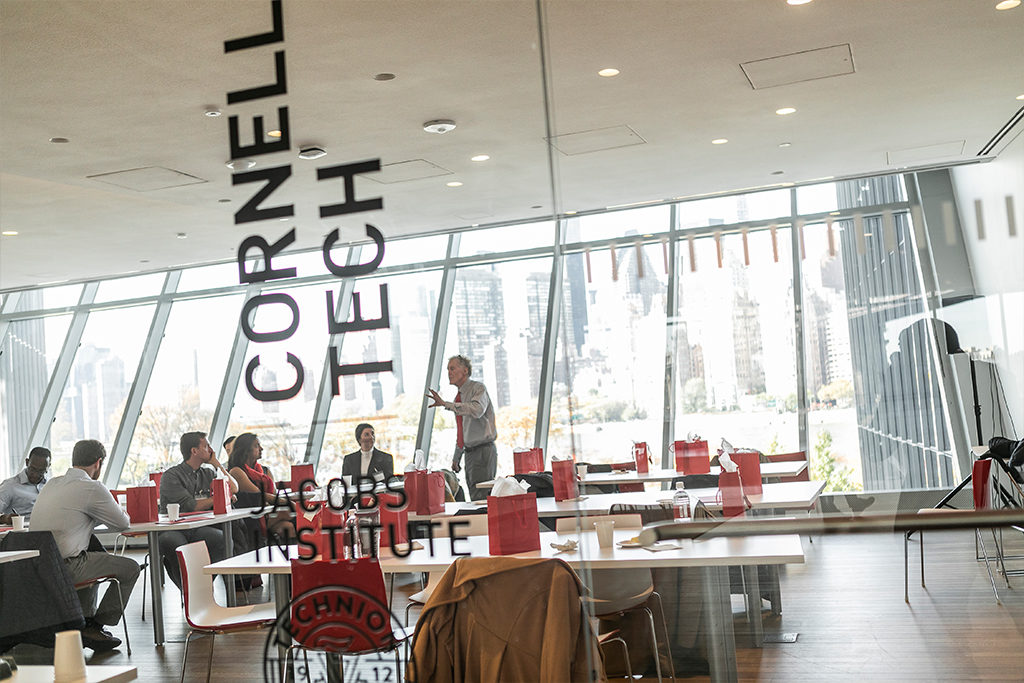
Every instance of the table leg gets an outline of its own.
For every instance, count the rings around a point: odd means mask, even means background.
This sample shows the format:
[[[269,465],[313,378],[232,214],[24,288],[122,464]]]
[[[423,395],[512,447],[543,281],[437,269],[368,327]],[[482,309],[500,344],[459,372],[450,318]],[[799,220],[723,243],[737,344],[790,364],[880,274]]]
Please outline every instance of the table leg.
[[[233,607],[237,606],[237,598],[235,592],[235,576],[228,574],[223,575],[225,590],[226,603],[228,607]],[[231,521],[225,521],[221,526],[225,544],[225,557],[234,557],[232,526]]]
[[[275,605],[278,616],[289,609],[291,584],[291,574],[272,574]],[[276,636],[279,661],[282,668],[282,681],[292,681],[292,671],[285,671],[288,647],[291,643],[291,636],[285,628],[279,628]]]
[[[759,567],[751,565],[742,567],[746,592],[746,598],[747,618],[754,647],[761,647],[763,643],[763,630],[761,604],[761,593],[759,583]]]
[[[706,566],[701,568],[702,588],[708,616],[708,658],[711,680],[717,682],[736,683],[738,679],[735,655],[735,640],[733,629],[728,568],[723,566]]]
[[[149,563],[154,641],[158,647],[164,644],[164,628],[162,606],[162,594],[161,577],[162,561],[157,531],[151,531],[147,533],[150,559]]]

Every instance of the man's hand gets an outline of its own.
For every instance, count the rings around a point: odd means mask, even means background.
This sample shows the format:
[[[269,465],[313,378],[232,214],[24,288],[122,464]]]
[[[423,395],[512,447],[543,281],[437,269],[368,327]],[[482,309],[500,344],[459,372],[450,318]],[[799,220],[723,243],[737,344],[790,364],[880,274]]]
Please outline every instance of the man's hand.
[[[426,395],[427,397],[432,399],[433,403],[427,406],[429,407],[446,407],[446,403],[437,391],[430,389]]]
[[[453,472],[458,473],[462,470],[458,462],[453,460],[451,468]]]
[[[194,509],[195,511],[208,510],[213,510],[213,497],[201,497],[196,499],[196,505]]]

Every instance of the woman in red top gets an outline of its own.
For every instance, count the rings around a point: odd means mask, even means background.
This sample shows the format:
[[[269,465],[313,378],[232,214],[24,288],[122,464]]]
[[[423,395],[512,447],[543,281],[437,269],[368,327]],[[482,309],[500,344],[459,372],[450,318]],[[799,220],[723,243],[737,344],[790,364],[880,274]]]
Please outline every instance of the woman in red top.
[[[245,498],[249,499],[249,505],[257,506],[261,503],[259,497],[262,492],[264,503],[274,504],[276,497],[276,485],[268,470],[264,469],[258,461],[262,456],[263,450],[257,436],[252,433],[243,433],[234,440],[229,462],[229,472],[237,481],[239,489],[238,494],[240,504],[246,505]],[[273,513],[268,517],[267,523],[268,531],[280,535],[291,534],[291,538],[295,537],[294,523],[289,512],[286,510]]]

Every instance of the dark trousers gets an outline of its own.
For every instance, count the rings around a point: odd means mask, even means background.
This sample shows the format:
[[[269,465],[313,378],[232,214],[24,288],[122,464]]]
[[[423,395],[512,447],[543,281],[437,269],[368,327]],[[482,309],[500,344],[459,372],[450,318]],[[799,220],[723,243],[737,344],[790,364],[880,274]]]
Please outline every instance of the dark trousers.
[[[493,441],[481,445],[464,448],[464,466],[468,492],[471,500],[478,500],[485,499],[489,493],[490,489],[484,488],[478,488],[477,484],[482,481],[493,480],[496,475],[497,459],[497,452]]]
[[[206,526],[193,529],[169,531],[162,532],[158,535],[161,555],[168,575],[175,585],[181,588],[181,576],[179,562],[174,550],[183,545],[198,541],[205,541],[211,558],[211,563],[226,559],[225,540],[222,530],[215,526]]]

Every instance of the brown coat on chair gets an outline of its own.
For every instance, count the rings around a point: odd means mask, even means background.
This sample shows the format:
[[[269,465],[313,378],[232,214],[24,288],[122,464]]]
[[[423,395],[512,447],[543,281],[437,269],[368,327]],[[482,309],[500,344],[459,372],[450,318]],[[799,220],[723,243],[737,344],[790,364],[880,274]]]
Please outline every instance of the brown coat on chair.
[[[440,683],[451,681],[588,681],[605,679],[603,664],[594,634],[586,623],[580,600],[583,588],[574,571],[560,559],[462,558],[448,569],[433,592],[417,624],[412,657],[407,670],[408,681]]]

